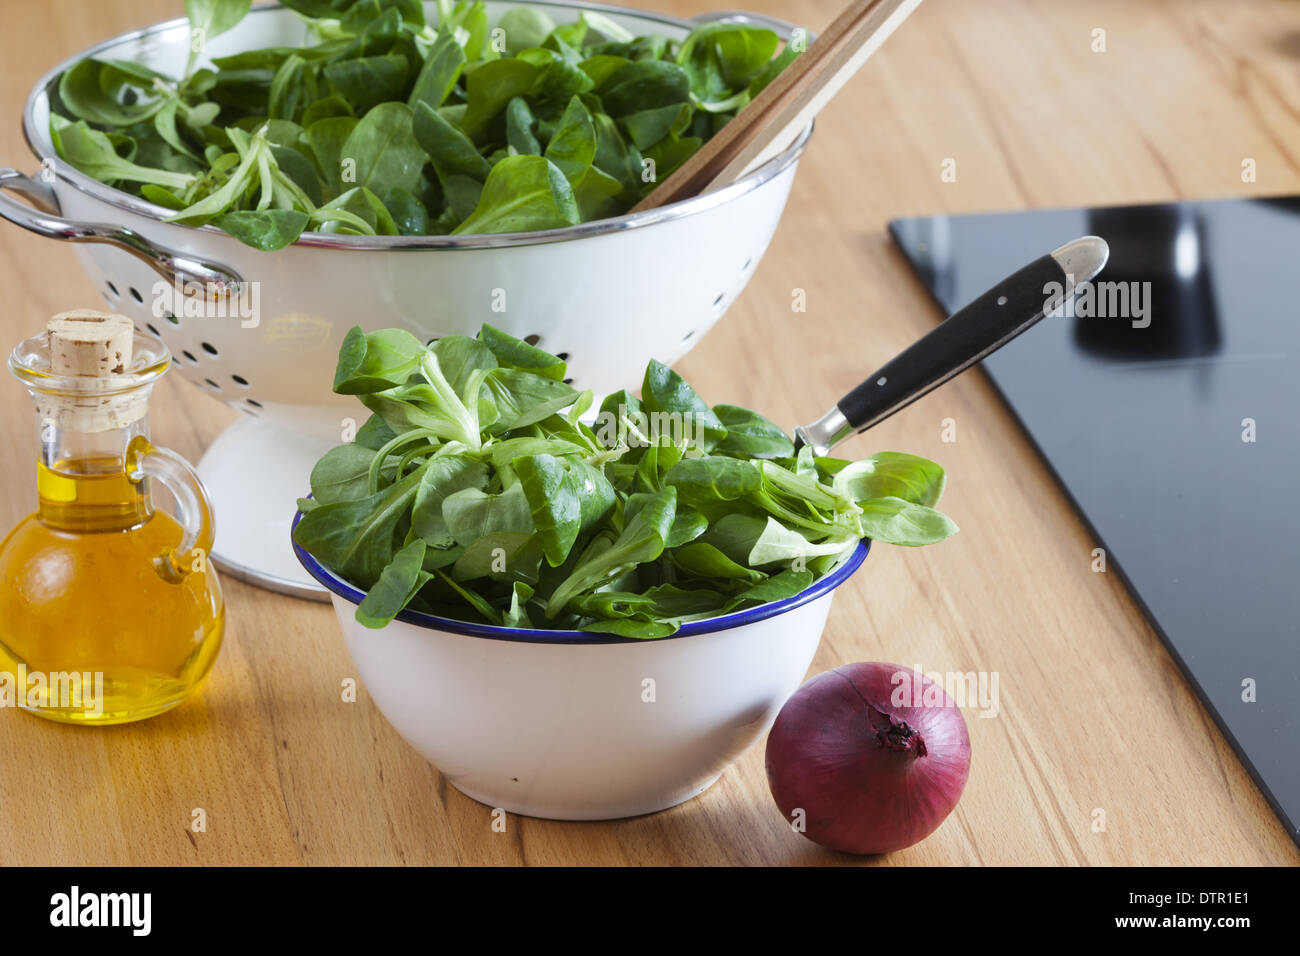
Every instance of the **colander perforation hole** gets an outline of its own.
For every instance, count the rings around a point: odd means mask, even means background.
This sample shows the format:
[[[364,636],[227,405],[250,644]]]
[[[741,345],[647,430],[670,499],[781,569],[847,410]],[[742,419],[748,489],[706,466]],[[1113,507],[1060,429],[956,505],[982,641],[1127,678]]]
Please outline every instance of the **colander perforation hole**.
[[[559,352],[556,357],[563,361],[568,361],[570,356],[569,352]]]
[[[712,305],[715,307],[721,305],[725,298],[725,292],[719,294],[713,301]]]
[[[179,326],[180,322],[179,318],[169,311],[164,312],[164,318],[173,325]]]
[[[250,387],[247,379],[240,375],[236,374],[232,374],[231,379],[242,387]]]
[[[245,400],[247,404],[259,409],[263,408],[263,404],[253,398],[249,398]]]
[[[213,390],[220,391],[222,387],[216,382],[210,378],[204,380]]]
[[[187,350],[182,350],[182,355],[191,363],[196,365],[198,364],[198,360],[192,353]]]
[[[690,340],[695,334],[695,330],[691,330],[684,335],[680,341],[683,344]]]
[[[541,336],[535,333],[534,334],[530,334],[524,337],[523,341],[527,344],[535,346],[541,341]]]
[[[572,377],[563,379],[563,384],[572,385],[574,381]]]
[[[161,334],[157,328],[152,324],[146,322],[146,327],[149,332],[156,337],[160,337]]]
[[[200,342],[201,346],[204,351],[213,356],[220,355],[216,347],[207,342]]]
[[[744,263],[741,268],[742,273],[748,270],[752,264],[753,260],[749,257]]]
[[[140,292],[133,286],[128,290],[131,297],[139,304],[143,304],[143,298]]]
[[[106,281],[106,286],[109,292],[114,297],[120,297],[120,294],[117,288],[112,281]]]

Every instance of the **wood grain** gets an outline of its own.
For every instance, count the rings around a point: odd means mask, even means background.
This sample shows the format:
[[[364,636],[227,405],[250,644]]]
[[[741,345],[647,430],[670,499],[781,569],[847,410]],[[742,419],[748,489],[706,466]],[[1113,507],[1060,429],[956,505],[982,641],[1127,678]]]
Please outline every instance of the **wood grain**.
[[[1030,0],[928,0],[821,115],[776,239],[743,296],[679,368],[711,400],[748,404],[787,424],[808,420],[939,318],[883,231],[888,218],[916,213],[1300,192],[1300,5],[1288,0],[1047,3]],[[988,720],[967,712],[975,757],[969,786],[955,814],[926,842],[872,864],[1297,864],[1300,856],[1117,579],[1088,568],[1093,542],[981,373],[968,373],[846,446],[848,452],[901,448],[943,461],[951,477],[944,505],[964,530],[945,545],[918,550],[880,548],[840,592],[812,672],[855,660],[889,660],[941,671],[997,671],[1001,711]],[[823,851],[789,831],[766,792],[760,747],[750,751],[705,795],[665,814],[606,824],[569,824],[510,818],[505,833],[493,833],[488,810],[456,792],[390,728],[363,692],[357,704],[341,701],[340,682],[354,672],[330,610],[227,581],[229,629],[225,647],[200,695],[175,711],[143,724],[104,729],[64,728],[12,711],[0,715],[0,862],[81,864],[386,863],[495,864],[820,864],[857,862]],[[19,130],[20,108],[33,81],[54,62],[107,36],[181,13],[180,0],[6,3],[0,46],[0,162],[34,167]],[[50,314],[99,301],[69,248],[0,223],[0,339],[10,344],[40,328]],[[154,402],[154,438],[195,459],[234,414],[179,379],[161,383]],[[6,376],[0,390],[4,528],[33,509],[32,418],[24,391]],[[822,29],[839,3],[749,0],[753,8]],[[705,7],[699,0],[641,0],[652,8],[688,15]],[[207,832],[190,832],[192,809],[206,810]],[[1244,157],[1257,161],[1258,182],[1241,182]],[[1093,29],[1106,30],[1106,53],[1091,52]],[[956,421],[957,442],[942,442],[941,421]],[[941,163],[956,160],[957,181],[941,181]],[[807,312],[791,311],[795,289],[807,294]],[[1092,831],[1094,809],[1106,811],[1106,831]]]

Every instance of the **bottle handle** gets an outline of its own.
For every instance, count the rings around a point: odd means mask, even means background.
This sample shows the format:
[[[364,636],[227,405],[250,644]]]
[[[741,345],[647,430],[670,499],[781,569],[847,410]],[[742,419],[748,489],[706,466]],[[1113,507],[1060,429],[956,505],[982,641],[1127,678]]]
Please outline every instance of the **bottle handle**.
[[[177,507],[176,517],[183,530],[182,541],[174,548],[166,550],[154,561],[159,573],[169,581],[178,582],[194,572],[206,572],[215,533],[214,521],[208,495],[198,475],[188,461],[170,449],[153,446],[145,436],[136,436],[129,444],[126,459],[126,474],[132,482],[138,484],[150,478],[156,479],[172,493]]]

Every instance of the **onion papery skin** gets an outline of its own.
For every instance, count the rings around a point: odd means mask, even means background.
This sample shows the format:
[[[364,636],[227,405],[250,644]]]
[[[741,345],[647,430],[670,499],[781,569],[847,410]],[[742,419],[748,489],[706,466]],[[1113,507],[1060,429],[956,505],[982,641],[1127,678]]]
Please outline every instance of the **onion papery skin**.
[[[786,702],[773,726],[766,745],[766,770],[773,798],[789,824],[802,822],[804,836],[829,849],[858,854],[884,854],[914,845],[937,829],[958,802],[970,771],[970,741],[961,711],[943,689],[913,669],[887,663],[874,662],[845,665],[811,678]],[[913,706],[916,686],[929,705]],[[908,675],[902,684],[894,675]],[[901,706],[890,700],[897,693]]]

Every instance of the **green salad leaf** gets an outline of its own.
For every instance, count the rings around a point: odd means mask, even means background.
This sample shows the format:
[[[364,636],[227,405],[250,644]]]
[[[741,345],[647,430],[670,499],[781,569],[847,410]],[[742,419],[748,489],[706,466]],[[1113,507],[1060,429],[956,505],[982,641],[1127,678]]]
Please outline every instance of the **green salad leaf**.
[[[492,25],[483,0],[438,0],[435,18],[427,19],[421,0],[288,0],[283,4],[307,22],[309,44],[241,50],[200,65],[209,41],[236,26],[249,12],[251,0],[185,0],[194,41],[184,76],[176,78],[128,61],[86,58],[62,73],[51,111],[51,133],[58,155],[83,173],[168,209],[172,221],[198,226],[210,223],[258,250],[282,249],[306,231],[359,235],[456,235],[545,230],[623,214],[681,165],[799,54],[769,29],[731,23],[702,24],[679,42],[662,35],[634,36],[603,14],[584,10],[573,23],[557,24],[545,7],[514,6]]]
[[[566,384],[564,360],[486,324],[476,338],[448,335],[427,346],[406,330],[349,331],[341,347],[333,390],[358,397],[373,413],[350,443],[327,451],[311,472],[311,499],[303,499],[294,540],[324,564],[367,593],[356,619],[366,627],[382,627],[405,607],[461,620],[516,627],[581,630],[647,639],[671,635],[684,623],[792,597],[847,560],[862,538],[908,546],[936,543],[958,530],[935,506],[944,488],[944,469],[917,456],[886,451],[858,461],[815,457],[762,415],[734,405],[709,405],[674,371],[652,360],[639,399],[623,391],[605,398],[592,421],[583,419],[594,398]]]

